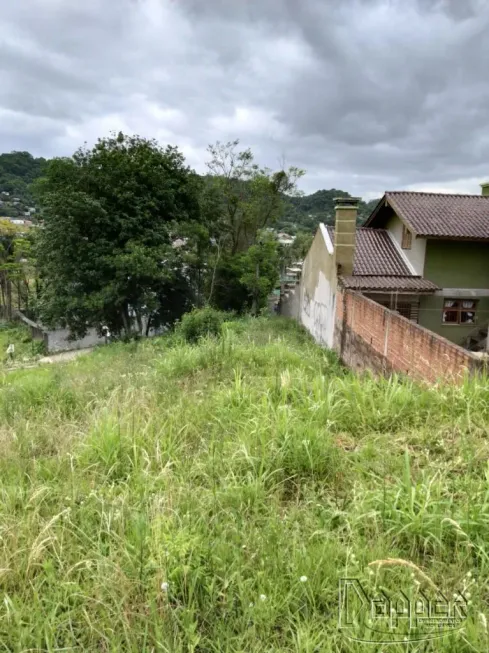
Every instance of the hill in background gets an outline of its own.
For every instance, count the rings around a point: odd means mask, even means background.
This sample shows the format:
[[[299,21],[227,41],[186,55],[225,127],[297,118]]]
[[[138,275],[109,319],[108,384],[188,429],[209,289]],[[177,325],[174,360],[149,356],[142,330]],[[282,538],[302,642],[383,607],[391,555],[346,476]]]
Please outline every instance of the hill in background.
[[[13,152],[9,153],[0,154],[0,192],[7,192],[11,195],[32,203],[32,196],[29,187],[32,182],[43,174],[47,161],[43,158],[36,158],[27,152]]]
[[[299,231],[315,232],[320,222],[331,225],[334,224],[335,215],[334,198],[339,197],[351,197],[350,193],[342,190],[334,189],[317,191],[313,194],[287,198],[287,206],[284,216],[277,225],[279,229],[287,232],[293,234]],[[375,199],[368,202],[361,201],[359,206],[358,219],[358,224],[363,224],[372,212],[379,200]]]
[[[1,207],[0,214],[15,217],[22,215],[27,207],[35,205],[30,188],[30,184],[43,174],[47,163],[47,159],[34,157],[28,152],[13,152],[0,154],[0,194],[9,192],[9,197],[4,196],[0,197],[3,202]],[[348,192],[336,189],[326,190],[322,189],[308,195],[286,198],[286,208],[283,218],[277,223],[276,228],[292,234],[302,231],[314,233],[320,222],[327,224],[334,224],[334,198],[341,196],[351,196]],[[360,201],[359,210],[359,224],[363,224],[379,200],[373,200],[369,202]],[[20,199],[20,203],[13,203],[13,197]]]
[[[31,184],[43,174],[47,161],[43,158],[36,158],[27,152],[12,152],[0,154],[0,217],[17,218],[27,218],[32,219],[36,204],[30,188]]]

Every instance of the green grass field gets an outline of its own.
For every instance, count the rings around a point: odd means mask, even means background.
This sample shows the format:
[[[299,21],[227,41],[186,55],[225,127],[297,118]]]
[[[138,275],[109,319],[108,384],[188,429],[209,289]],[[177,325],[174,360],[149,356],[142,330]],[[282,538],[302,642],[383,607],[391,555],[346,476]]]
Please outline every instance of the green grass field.
[[[230,324],[220,340],[206,340],[192,347],[172,336],[138,344],[108,346],[72,363],[0,375],[0,651],[273,652],[440,651],[458,653],[489,650],[487,627],[489,524],[489,385],[482,379],[460,387],[424,387],[399,379],[359,378],[341,368],[334,355],[319,348],[294,323],[263,318]],[[371,592],[403,588],[412,599],[437,587],[449,597],[461,590],[468,602],[468,616],[459,630],[440,639],[389,645],[355,643],[338,629],[338,582],[345,577],[362,579]],[[398,558],[395,564],[371,562]],[[359,624],[354,633],[366,636]]]
[[[14,356],[14,364],[19,365],[23,363],[31,361],[44,353],[43,342],[32,341],[29,328],[22,324],[6,323],[0,323],[0,368],[13,365],[8,359],[6,352],[9,344],[14,344],[15,349]]]

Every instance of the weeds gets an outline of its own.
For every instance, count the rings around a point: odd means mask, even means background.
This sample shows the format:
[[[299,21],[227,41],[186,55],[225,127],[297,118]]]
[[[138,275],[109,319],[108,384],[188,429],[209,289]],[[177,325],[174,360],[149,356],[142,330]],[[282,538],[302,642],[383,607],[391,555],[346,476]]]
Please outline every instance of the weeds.
[[[64,366],[12,372],[0,379],[0,585],[4,596],[0,613],[0,650],[189,651],[201,652],[237,651],[365,651],[367,645],[350,642],[337,629],[338,579],[350,575],[407,587],[429,580],[446,593],[470,585],[470,615],[462,632],[432,642],[390,646],[390,651],[487,651],[488,549],[489,536],[488,387],[485,381],[472,381],[461,387],[423,387],[395,377],[388,380],[354,376],[340,366],[334,355],[314,345],[304,332],[286,320],[260,318],[227,324],[220,338],[202,338],[198,344],[184,343],[177,335],[132,345],[114,344]]]

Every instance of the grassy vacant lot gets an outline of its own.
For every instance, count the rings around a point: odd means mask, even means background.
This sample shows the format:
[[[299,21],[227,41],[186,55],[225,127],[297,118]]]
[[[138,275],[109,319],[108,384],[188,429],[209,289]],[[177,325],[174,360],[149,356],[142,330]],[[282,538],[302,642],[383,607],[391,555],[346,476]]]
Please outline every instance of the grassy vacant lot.
[[[460,388],[420,386],[399,380],[360,379],[341,369],[334,356],[317,347],[290,322],[263,319],[231,325],[222,339],[189,346],[171,337],[137,345],[113,345],[69,364],[9,373],[0,378],[0,651],[108,651],[229,652],[446,651],[455,653],[489,650],[487,626],[489,527],[489,386],[483,381]],[[407,592],[429,591],[433,584],[450,596],[463,589],[471,605],[463,629],[441,640],[388,646],[353,643],[338,631],[338,581],[340,577],[362,578],[373,587],[404,587]],[[392,566],[367,565],[389,557],[405,561]]]

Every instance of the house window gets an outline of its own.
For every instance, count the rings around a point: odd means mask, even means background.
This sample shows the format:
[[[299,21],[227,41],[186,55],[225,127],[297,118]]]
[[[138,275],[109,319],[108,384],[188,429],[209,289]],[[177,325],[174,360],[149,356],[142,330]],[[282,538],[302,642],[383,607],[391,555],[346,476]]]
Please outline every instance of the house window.
[[[404,225],[403,224],[402,239],[402,243],[401,245],[403,249],[411,249],[412,243],[412,234],[410,230]]]
[[[393,310],[402,316],[408,319],[411,319],[411,304],[409,303],[399,303],[391,310]]]
[[[442,317],[443,324],[463,325],[476,323],[477,300],[457,299],[445,299]]]

